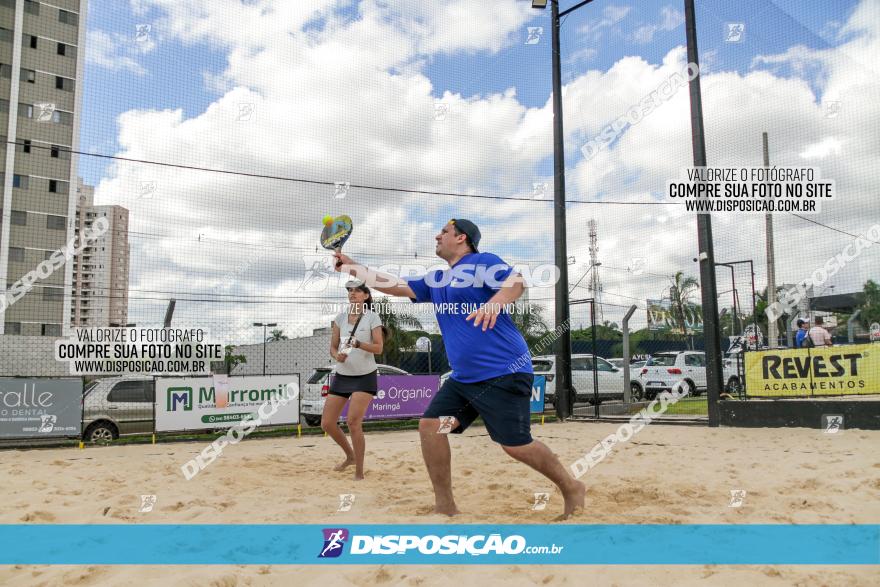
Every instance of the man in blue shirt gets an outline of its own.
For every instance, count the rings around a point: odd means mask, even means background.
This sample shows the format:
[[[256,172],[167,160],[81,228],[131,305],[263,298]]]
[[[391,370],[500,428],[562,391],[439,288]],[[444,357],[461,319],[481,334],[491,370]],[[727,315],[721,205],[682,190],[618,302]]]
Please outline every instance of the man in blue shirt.
[[[802,347],[804,338],[807,336],[809,329],[809,323],[799,318],[797,321],[798,330],[796,334],[795,347],[798,348]]]
[[[337,270],[349,273],[381,292],[410,298],[415,303],[432,302],[453,371],[421,418],[419,429],[423,456],[435,492],[435,512],[450,515],[459,513],[453,497],[451,479],[451,453],[446,432],[461,433],[479,416],[483,419],[490,436],[508,455],[530,466],[547,477],[559,487],[564,499],[564,518],[584,506],[585,485],[573,478],[547,446],[531,437],[529,408],[533,378],[530,356],[526,343],[504,307],[519,298],[525,290],[524,279],[495,254],[478,252],[480,233],[476,225],[467,219],[450,220],[435,238],[437,255],[449,264],[449,269],[432,271],[423,277],[405,280],[361,266],[345,255],[336,252]]]

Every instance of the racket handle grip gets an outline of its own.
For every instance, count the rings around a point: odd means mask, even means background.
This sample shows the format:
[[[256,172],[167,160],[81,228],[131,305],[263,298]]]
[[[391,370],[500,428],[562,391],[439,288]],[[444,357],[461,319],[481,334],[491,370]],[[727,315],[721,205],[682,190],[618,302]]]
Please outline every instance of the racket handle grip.
[[[341,266],[342,265],[341,261],[337,260],[335,264],[335,268],[338,270]],[[341,253],[341,247],[337,247],[333,250],[337,253]]]

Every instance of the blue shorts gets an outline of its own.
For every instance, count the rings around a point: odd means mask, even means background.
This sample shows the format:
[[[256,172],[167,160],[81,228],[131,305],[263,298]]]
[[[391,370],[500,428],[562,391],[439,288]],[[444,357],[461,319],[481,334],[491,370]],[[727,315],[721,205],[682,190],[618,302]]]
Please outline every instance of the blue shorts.
[[[534,376],[530,373],[514,373],[475,383],[462,383],[451,378],[447,379],[424,413],[422,418],[440,418],[446,416],[454,416],[460,424],[452,433],[462,433],[478,416],[482,417],[492,440],[504,446],[522,446],[532,442],[530,431],[530,401]]]

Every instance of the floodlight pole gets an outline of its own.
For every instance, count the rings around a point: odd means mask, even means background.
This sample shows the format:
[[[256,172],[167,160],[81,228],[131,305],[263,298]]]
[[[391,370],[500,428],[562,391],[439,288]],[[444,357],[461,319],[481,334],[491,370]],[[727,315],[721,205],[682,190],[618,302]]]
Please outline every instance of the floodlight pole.
[[[721,335],[718,318],[718,307],[714,252],[710,214],[699,214],[697,218],[701,292],[704,321],[704,330],[706,361],[708,417],[710,427],[717,427],[720,423],[720,414],[718,404],[723,383],[723,367],[721,357]],[[684,0],[687,49],[688,63],[697,67],[697,73],[689,83],[693,159],[695,167],[705,167],[707,163],[702,108],[694,0]]]
[[[566,223],[564,142],[560,50],[560,18],[593,1],[584,0],[560,13],[558,0],[533,0],[532,8],[545,8],[548,1],[551,5],[552,94],[553,98],[554,168],[554,259],[559,272],[555,295],[555,314],[556,330],[560,335],[556,342],[556,410],[558,419],[565,420],[572,415],[574,399],[572,391],[571,360],[570,315],[568,285],[568,267]]]

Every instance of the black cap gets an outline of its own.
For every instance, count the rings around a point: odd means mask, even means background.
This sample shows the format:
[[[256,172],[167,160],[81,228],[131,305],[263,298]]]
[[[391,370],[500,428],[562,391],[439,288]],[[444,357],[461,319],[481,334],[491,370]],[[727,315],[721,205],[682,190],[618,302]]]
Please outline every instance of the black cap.
[[[470,244],[475,252],[478,252],[477,248],[480,242],[481,234],[477,226],[472,222],[466,219],[452,219],[448,222],[454,225],[460,232],[466,235]]]

